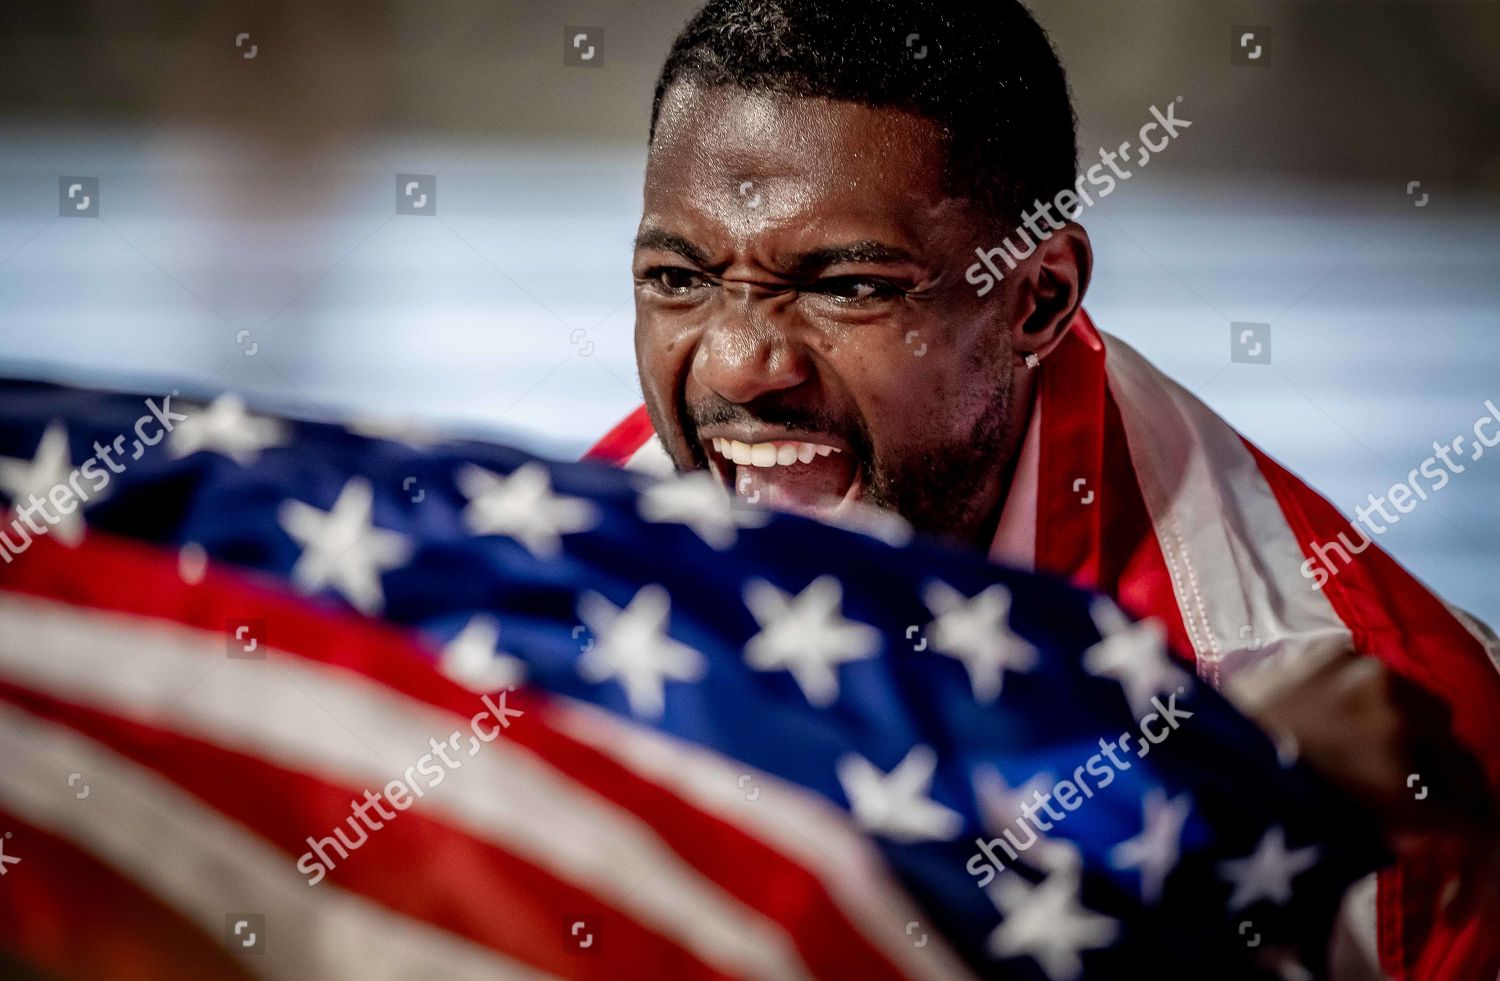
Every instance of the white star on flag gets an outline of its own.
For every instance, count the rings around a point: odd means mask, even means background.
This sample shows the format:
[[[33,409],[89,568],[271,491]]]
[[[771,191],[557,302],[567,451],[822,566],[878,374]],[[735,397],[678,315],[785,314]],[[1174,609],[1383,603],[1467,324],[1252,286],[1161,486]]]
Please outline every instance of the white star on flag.
[[[431,429],[408,422],[369,416],[363,416],[347,421],[346,428],[352,433],[399,444],[420,452],[446,441],[444,436]]]
[[[1312,845],[1288,851],[1283,828],[1277,824],[1269,828],[1261,838],[1252,854],[1244,858],[1222,862],[1219,866],[1220,878],[1232,884],[1233,890],[1228,906],[1230,913],[1237,912],[1264,899],[1283,905],[1293,897],[1291,883],[1294,878],[1316,865],[1319,855],[1319,847]]]
[[[474,465],[465,465],[456,475],[457,486],[470,501],[463,513],[464,523],[474,535],[502,535],[513,538],[539,559],[553,558],[560,552],[562,535],[591,530],[599,520],[598,508],[588,500],[557,495],[552,492],[548,470],[537,462],[528,462],[504,477]]]
[[[1029,955],[1052,981],[1074,981],[1082,975],[1082,951],[1106,948],[1118,938],[1120,930],[1116,919],[1087,909],[1078,899],[1079,876],[1077,872],[1052,871],[1039,883],[1033,884],[1013,871],[999,876],[985,890],[1004,918],[988,938],[988,951],[998,959]]]
[[[930,790],[938,759],[933,749],[923,744],[913,747],[895,769],[885,774],[862,756],[850,752],[836,763],[836,774],[848,800],[855,821],[864,829],[899,843],[954,839],[962,829],[963,819],[960,814],[930,798]]]
[[[1110,853],[1111,866],[1122,870],[1132,868],[1139,870],[1142,899],[1149,905],[1154,905],[1159,899],[1167,877],[1178,862],[1182,832],[1191,810],[1191,797],[1185,793],[1169,798],[1161,788],[1152,788],[1143,797],[1144,827],[1139,835],[1116,846]]]
[[[670,637],[666,632],[671,603],[666,589],[656,583],[641,587],[623,611],[596,593],[585,592],[577,605],[580,618],[596,638],[596,643],[578,659],[578,673],[586,680],[597,683],[613,678],[623,686],[633,714],[658,719],[664,711],[665,680],[692,682],[702,679],[708,664],[699,651]]]
[[[1000,695],[1005,670],[1027,672],[1037,664],[1037,650],[1011,631],[1008,621],[1011,602],[1009,590],[996,583],[971,598],[943,582],[934,579],[924,589],[924,601],[936,617],[928,632],[932,648],[937,652],[962,661],[968,673],[974,698],[982,702],[992,702]]]
[[[874,627],[846,619],[840,612],[842,589],[836,578],[827,574],[816,579],[794,597],[762,579],[751,579],[743,588],[746,605],[762,629],[745,644],[746,663],[758,671],[788,670],[811,704],[824,708],[836,699],[839,689],[836,669],[839,664],[872,657],[880,648],[880,633]]]
[[[831,524],[899,548],[908,545],[916,535],[913,527],[903,518],[894,512],[859,502],[854,501],[822,519]]]
[[[1034,800],[1036,794],[1049,795],[1056,783],[1050,773],[1034,773],[1021,787],[1011,788],[995,766],[986,764],[975,768],[972,781],[982,817],[988,830],[996,830],[1015,825],[1025,817],[1020,806],[1023,802]]]
[[[188,418],[176,424],[168,439],[169,455],[178,459],[202,450],[219,453],[243,466],[252,464],[262,450],[287,445],[287,427],[281,420],[254,416],[247,413],[245,404],[239,396],[226,393],[216,398],[205,408],[188,414]]]
[[[656,523],[673,522],[687,525],[706,543],[716,550],[728,549],[735,542],[738,528],[761,527],[769,521],[771,515],[765,510],[736,505],[717,478],[705,473],[695,473],[681,478],[670,478],[655,482],[646,487],[640,496],[638,505],[639,513],[644,520]]]
[[[525,663],[519,659],[497,650],[500,632],[499,622],[492,616],[479,614],[472,617],[460,632],[443,647],[440,669],[449,678],[476,692],[492,692],[520,682],[525,676]]]
[[[9,497],[13,506],[18,509],[29,504],[32,494],[43,501],[55,486],[67,486],[72,470],[67,433],[62,421],[52,421],[46,428],[31,460],[0,457],[0,492]],[[70,495],[78,504],[69,514],[49,503],[43,508],[32,512],[46,524],[48,515],[56,515],[59,520],[51,526],[51,532],[62,544],[76,546],[84,536],[83,501],[77,499],[70,491]],[[95,494],[91,500],[101,495]]]
[[[1091,612],[1103,638],[1084,653],[1083,666],[1092,675],[1112,678],[1120,683],[1135,716],[1139,719],[1153,711],[1152,698],[1188,686],[1190,677],[1169,659],[1165,646],[1165,628],[1160,621],[1152,619],[1130,624],[1111,601],[1102,598],[1094,601]]]
[[[291,572],[291,579],[303,590],[311,593],[330,585],[362,613],[375,615],[383,608],[384,598],[380,580],[381,574],[406,564],[414,548],[408,537],[395,531],[374,527],[372,515],[373,491],[365,478],[354,477],[345,484],[332,508],[326,512],[301,501],[289,500],[282,505],[278,517],[281,526],[303,549]]]
[[[1065,842],[1049,839],[1036,826],[1024,836],[1018,832],[1030,822],[1020,805],[1031,802],[1033,816],[1039,809],[1037,794],[1044,800],[1052,793],[1056,780],[1050,773],[1035,773],[1021,787],[1011,788],[996,767],[986,764],[975,767],[971,780],[984,829],[993,837],[998,837],[1009,828],[1017,839],[1036,835],[1035,843],[1023,853],[1018,853],[1018,860],[1040,868],[1061,871],[1080,868],[1081,857],[1075,848]]]

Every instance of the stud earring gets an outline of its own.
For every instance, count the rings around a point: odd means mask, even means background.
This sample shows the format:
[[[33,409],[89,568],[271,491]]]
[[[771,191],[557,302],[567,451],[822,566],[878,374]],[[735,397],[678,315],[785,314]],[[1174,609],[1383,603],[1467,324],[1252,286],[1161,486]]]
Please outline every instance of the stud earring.
[[[1027,354],[1024,360],[1028,369],[1034,369],[1038,367],[1041,359],[1035,352]]]

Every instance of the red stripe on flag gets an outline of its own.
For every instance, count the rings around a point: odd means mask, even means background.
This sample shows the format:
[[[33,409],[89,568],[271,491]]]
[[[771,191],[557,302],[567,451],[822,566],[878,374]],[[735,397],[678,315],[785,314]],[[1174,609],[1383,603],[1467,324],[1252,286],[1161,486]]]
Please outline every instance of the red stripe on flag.
[[[1078,311],[1069,334],[1043,364],[1038,398],[1041,414],[1035,568],[1107,594],[1136,619],[1155,618],[1165,626],[1170,650],[1189,663],[1196,657],[1151,517],[1142,497],[1118,405],[1109,390],[1104,342],[1084,310]]]
[[[622,466],[654,436],[654,430],[645,405],[641,405],[622,420],[584,454],[583,459],[597,461]]]
[[[1080,586],[1093,587],[1098,579],[1101,497],[1110,490],[1102,485],[1103,418],[1106,387],[1103,345],[1086,314],[1079,310],[1069,332],[1039,369],[1041,373],[1038,395],[1041,417],[1035,561],[1036,568],[1066,577]]]
[[[92,532],[82,544],[72,549],[39,539],[21,562],[0,570],[0,588],[41,595],[79,605],[150,617],[224,633],[227,644],[236,623],[257,621],[263,643],[316,662],[348,668],[418,701],[468,717],[474,713],[474,696],[440,675],[407,634],[386,625],[261,586],[249,577],[211,565],[201,583],[189,587],[178,575],[175,562],[155,548]],[[655,830],[678,855],[740,902],[788,926],[799,952],[818,975],[855,968],[872,978],[901,976],[891,962],[855,928],[815,875],[794,861],[731,824],[700,809],[589,746],[570,738],[546,723],[546,696],[523,689],[508,694],[507,705],[527,712],[537,726],[513,726],[505,736],[598,795],[629,810]]]
[[[1374,543],[1329,577],[1322,590],[1337,614],[1352,632],[1356,651],[1379,658],[1394,670],[1431,690],[1451,708],[1453,731],[1482,765],[1494,793],[1500,794],[1500,677],[1477,639],[1447,610],[1443,603]],[[1437,913],[1446,878],[1462,870],[1444,863],[1406,859],[1392,872],[1382,873],[1379,901],[1380,937],[1384,971],[1398,978],[1495,977],[1500,971],[1500,910],[1493,909],[1457,924]],[[1336,508],[1246,440],[1307,559],[1315,559],[1314,546],[1335,541],[1341,533],[1356,543],[1360,535]]]
[[[71,843],[0,808],[0,827],[12,835],[6,843],[8,853],[23,860],[9,868],[0,886],[0,947],[28,968],[47,978],[110,979],[114,981],[158,981],[163,978],[210,978],[232,981],[254,977],[230,952],[175,911],[103,862]]]
[[[343,859],[330,847],[325,849],[337,864],[313,890],[337,887],[364,896],[389,909],[557,975],[640,978],[673,977],[716,978],[722,976],[684,950],[588,892],[561,881],[526,860],[422,813],[420,800],[377,829],[351,823],[351,803],[361,802],[364,788],[341,786],[205,741],[63,701],[0,681],[0,698],[49,721],[65,725],[171,781],[286,854],[286,873],[306,881],[294,863],[308,850],[307,837],[328,838],[341,826],[350,843],[365,839]],[[567,949],[568,925],[575,916],[595,916],[601,928],[598,954]],[[608,951],[629,953],[624,957],[606,956]],[[440,796],[439,785],[427,792]]]
[[[562,772],[583,783],[613,803],[630,810],[662,836],[677,855],[753,909],[787,926],[804,962],[816,977],[845,976],[877,979],[903,977],[902,973],[856,930],[816,876],[761,841],[714,815],[695,810],[676,798],[666,798],[660,788],[591,747],[541,731],[516,726],[512,741],[533,747]]]

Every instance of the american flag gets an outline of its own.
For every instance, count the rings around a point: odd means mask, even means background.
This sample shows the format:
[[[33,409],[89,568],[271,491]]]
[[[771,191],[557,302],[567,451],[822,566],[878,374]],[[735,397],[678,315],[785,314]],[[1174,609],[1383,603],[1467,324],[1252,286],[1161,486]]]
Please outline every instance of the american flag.
[[[741,505],[704,478],[658,480],[597,465],[547,462],[511,448],[364,423],[336,425],[255,414],[234,396],[129,395],[0,382],[0,558],[0,972],[27,977],[915,977],[1113,978],[1144,969],[1294,977],[1325,975],[1327,940],[1344,888],[1387,860],[1368,820],[1292,761],[1167,652],[1166,632],[1081,589],[918,539],[893,518],[844,529]]]

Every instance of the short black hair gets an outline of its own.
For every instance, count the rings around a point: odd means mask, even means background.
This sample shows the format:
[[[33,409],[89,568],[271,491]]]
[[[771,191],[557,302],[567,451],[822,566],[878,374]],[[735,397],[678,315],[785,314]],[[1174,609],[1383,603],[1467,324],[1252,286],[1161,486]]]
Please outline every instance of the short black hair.
[[[679,33],[664,64],[654,95],[650,132],[653,140],[665,93],[676,82],[833,99],[909,111],[940,124],[948,136],[948,193],[974,200],[1002,225],[1012,229],[1035,200],[1047,201],[1076,182],[1076,122],[1063,69],[1045,32],[1019,0],[709,0]]]

